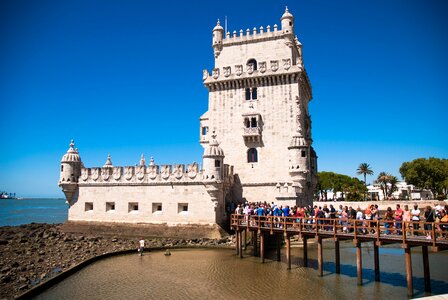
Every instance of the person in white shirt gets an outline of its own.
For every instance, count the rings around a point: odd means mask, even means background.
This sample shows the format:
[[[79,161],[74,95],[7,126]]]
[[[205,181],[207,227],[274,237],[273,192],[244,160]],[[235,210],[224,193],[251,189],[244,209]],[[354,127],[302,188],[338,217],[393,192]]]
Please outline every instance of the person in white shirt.
[[[145,242],[143,238],[139,241],[139,245],[138,250],[140,256],[144,255],[143,254],[144,249],[145,245]]]
[[[417,204],[414,204],[414,208],[411,211],[411,219],[413,223],[413,234],[417,236],[418,235],[419,225],[420,215],[420,211]]]

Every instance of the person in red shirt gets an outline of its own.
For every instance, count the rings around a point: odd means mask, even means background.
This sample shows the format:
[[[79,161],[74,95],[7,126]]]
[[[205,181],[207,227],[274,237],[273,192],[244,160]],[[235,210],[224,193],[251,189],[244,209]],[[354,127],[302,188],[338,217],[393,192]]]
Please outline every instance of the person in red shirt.
[[[400,204],[398,204],[396,205],[395,218],[395,228],[397,229],[396,233],[400,235],[402,234],[402,230],[401,232],[402,227],[403,211],[400,207]]]

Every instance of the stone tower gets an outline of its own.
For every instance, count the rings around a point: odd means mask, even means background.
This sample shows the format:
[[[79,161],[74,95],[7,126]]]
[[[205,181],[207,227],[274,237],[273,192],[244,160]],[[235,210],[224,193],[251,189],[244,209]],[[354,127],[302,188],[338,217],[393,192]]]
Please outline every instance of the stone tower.
[[[234,173],[240,186],[234,196],[235,200],[262,201],[278,201],[290,205],[311,203],[317,179],[317,157],[312,147],[311,126],[308,104],[312,97],[310,83],[303,63],[302,46],[294,34],[294,18],[287,8],[281,18],[281,29],[277,25],[223,33],[225,32],[219,21],[213,30],[212,46],[214,51],[215,64],[211,74],[206,70],[203,71],[203,82],[209,93],[208,110],[200,119],[200,142],[205,149],[213,139],[209,138],[209,130],[216,132],[221,141],[220,146],[226,154],[226,163],[234,166]]]
[[[65,155],[64,154],[61,160],[60,173],[60,179],[57,186],[61,187],[66,197],[67,203],[71,205],[75,200],[78,190],[78,183],[81,172],[82,162],[77,149],[74,148],[75,145],[73,140],[71,140],[70,147]]]

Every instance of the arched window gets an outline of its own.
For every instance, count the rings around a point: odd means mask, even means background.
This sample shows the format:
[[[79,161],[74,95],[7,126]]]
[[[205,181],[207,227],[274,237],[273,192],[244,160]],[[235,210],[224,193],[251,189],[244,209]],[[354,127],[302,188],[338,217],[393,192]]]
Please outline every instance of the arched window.
[[[255,87],[253,88],[246,88],[245,91],[245,99],[248,100],[257,100],[257,88]]]
[[[253,69],[254,71],[257,70],[257,61],[255,59],[251,59],[249,60],[248,60],[247,64],[251,64],[252,62],[253,66]]]
[[[247,153],[248,162],[250,163],[257,162],[258,160],[257,150],[254,148],[250,148]]]

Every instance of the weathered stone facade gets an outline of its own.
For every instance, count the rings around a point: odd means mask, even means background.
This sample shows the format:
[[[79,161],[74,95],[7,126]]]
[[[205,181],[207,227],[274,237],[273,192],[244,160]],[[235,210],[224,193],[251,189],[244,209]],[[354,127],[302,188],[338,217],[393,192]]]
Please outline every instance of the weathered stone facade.
[[[210,75],[207,69],[203,71],[204,84],[209,90],[209,109],[201,118],[201,144],[206,148],[208,141],[207,129],[214,131],[220,138],[220,146],[224,150],[226,163],[234,166],[235,173],[241,186],[233,196],[238,199],[245,199],[251,201],[276,201],[291,205],[296,203],[303,204],[311,201],[316,183],[317,165],[316,155],[312,147],[311,128],[311,121],[307,106],[311,98],[311,87],[303,63],[302,46],[294,34],[294,19],[287,9],[281,19],[281,30],[276,26],[256,29],[225,34],[219,22],[213,30],[213,45],[215,57],[215,65]]]
[[[69,221],[145,223],[174,225],[185,224],[223,224],[226,219],[226,207],[230,202],[253,201],[265,201],[291,205],[310,203],[316,182],[317,166],[316,155],[312,147],[311,122],[307,106],[311,98],[311,87],[303,64],[302,47],[294,33],[294,19],[287,9],[281,19],[281,30],[276,26],[250,31],[223,35],[224,31],[219,22],[213,30],[213,44],[215,65],[211,73],[203,71],[203,83],[209,91],[209,110],[200,118],[200,142],[204,149],[202,170],[196,163],[188,165],[155,165],[153,160],[147,165],[143,156],[138,166],[113,166],[110,155],[103,167],[85,168],[73,142],[61,161],[61,173],[59,184],[65,194],[69,205]]]

